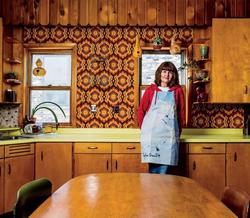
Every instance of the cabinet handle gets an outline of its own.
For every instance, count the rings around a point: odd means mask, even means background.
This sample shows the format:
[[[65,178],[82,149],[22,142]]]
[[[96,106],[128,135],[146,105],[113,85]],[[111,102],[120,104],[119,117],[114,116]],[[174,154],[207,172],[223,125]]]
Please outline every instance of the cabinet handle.
[[[244,87],[245,89],[244,94],[248,94],[248,86],[246,84]]]
[[[196,168],[196,163],[197,162],[193,161],[193,170],[197,169]]]
[[[210,146],[209,146],[203,146],[202,149],[204,149],[209,150],[214,148]]]
[[[237,153],[235,151],[234,156],[234,160],[236,163],[237,159]]]
[[[109,168],[109,161],[107,160],[106,166],[107,168],[107,172]]]
[[[133,150],[137,148],[134,146],[132,147],[128,147],[125,149],[129,150]]]
[[[8,175],[12,174],[11,173],[11,166],[12,165],[8,164]]]
[[[41,151],[41,161],[43,161],[43,155],[44,157],[43,152],[43,151]]]
[[[118,163],[116,159],[115,166],[116,171],[118,168]]]
[[[92,146],[88,147],[88,149],[97,149],[99,148],[95,146]]]

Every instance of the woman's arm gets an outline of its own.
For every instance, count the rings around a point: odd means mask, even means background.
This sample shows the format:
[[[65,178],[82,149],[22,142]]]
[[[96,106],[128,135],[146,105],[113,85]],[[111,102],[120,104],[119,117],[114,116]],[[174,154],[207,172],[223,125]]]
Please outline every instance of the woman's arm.
[[[138,107],[138,112],[137,116],[139,128],[141,128],[141,127],[144,117],[150,106],[150,91],[148,87],[145,91],[143,96],[140,102],[139,109]]]

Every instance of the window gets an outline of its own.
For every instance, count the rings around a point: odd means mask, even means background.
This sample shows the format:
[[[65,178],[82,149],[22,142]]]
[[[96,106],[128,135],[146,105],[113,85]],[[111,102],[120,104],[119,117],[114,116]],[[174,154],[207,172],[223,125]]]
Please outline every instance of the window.
[[[54,105],[50,104],[45,104],[44,106],[49,107],[54,111],[57,116],[59,123],[66,125],[67,124],[72,124],[72,112],[74,105],[73,101],[74,99],[74,85],[72,83],[76,82],[73,80],[74,73],[73,49],[41,49],[29,49],[29,59],[28,86],[28,94],[29,98],[28,109],[30,115],[32,110],[36,105],[42,102],[49,101],[53,102],[57,104],[62,108],[65,113],[66,117],[65,118],[59,108]],[[53,114],[49,110],[41,109],[36,112],[35,116],[36,118],[36,122],[40,124],[45,123],[51,123],[55,122]],[[42,62],[42,66],[46,71],[45,76],[36,76],[32,74],[33,70],[37,67],[36,63],[39,58]]]
[[[162,50],[158,51],[154,50],[143,50],[142,52],[142,56],[140,60],[140,97],[142,97],[145,89],[152,83],[154,83],[155,73],[160,64],[165,61],[170,61],[175,64],[175,65],[177,69],[183,64],[184,60],[184,49],[181,54],[174,55],[170,55],[169,50]],[[180,85],[185,86],[186,82],[186,72],[184,71],[179,71],[179,75]]]

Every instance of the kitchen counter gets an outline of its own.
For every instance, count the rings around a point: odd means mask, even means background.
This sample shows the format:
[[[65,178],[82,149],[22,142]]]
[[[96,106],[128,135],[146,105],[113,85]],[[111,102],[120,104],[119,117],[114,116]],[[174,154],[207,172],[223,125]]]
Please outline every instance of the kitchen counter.
[[[17,144],[21,143],[42,142],[140,142],[140,129],[117,129],[111,128],[107,129],[95,128],[59,128],[57,132],[53,133],[32,135],[24,135],[24,137],[31,137],[29,138],[23,138],[11,140],[4,140],[0,141],[0,145]],[[250,143],[250,136],[246,136],[242,134],[242,129],[192,129],[184,128],[181,137],[181,142],[188,143],[194,142],[201,143],[207,143],[211,142],[216,143],[224,143],[228,142],[243,143]]]

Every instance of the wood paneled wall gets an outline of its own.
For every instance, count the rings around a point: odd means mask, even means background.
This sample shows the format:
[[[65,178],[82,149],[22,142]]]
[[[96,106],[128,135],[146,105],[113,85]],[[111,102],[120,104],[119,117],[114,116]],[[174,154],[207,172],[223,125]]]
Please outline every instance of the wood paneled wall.
[[[234,17],[250,17],[250,0],[14,0],[0,0],[1,4],[0,16],[2,16],[4,24],[21,25],[72,25],[89,25],[93,26],[98,25],[104,26],[109,25],[113,26],[118,25],[123,26],[127,25],[152,26],[156,25],[161,26],[167,25],[172,26],[176,25],[181,26],[185,25],[192,26],[198,26],[211,25],[213,17],[223,17],[227,18]]]

